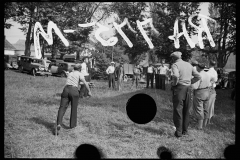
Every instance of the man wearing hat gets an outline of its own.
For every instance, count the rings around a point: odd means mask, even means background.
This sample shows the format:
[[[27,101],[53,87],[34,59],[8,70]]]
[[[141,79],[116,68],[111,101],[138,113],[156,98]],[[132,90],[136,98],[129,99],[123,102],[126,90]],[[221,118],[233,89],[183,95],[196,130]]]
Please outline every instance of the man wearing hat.
[[[111,88],[111,84],[114,90],[115,87],[115,69],[114,64],[116,63],[112,62],[111,61],[111,65],[107,68],[106,72],[109,76],[109,88]]]
[[[210,96],[209,94],[209,117],[208,124],[210,124],[210,119],[211,121],[212,116],[214,116],[214,108],[216,97],[216,90],[215,92],[216,83],[218,79],[218,75],[215,69],[214,68],[216,64],[217,63],[213,60],[211,60],[209,66],[210,66],[208,72],[211,79],[210,78],[209,92]]]
[[[117,79],[117,83],[118,81],[117,86],[118,90],[120,91],[122,87],[122,83],[124,79],[124,71],[123,64],[122,61],[118,67],[116,67],[115,72]]]
[[[189,110],[191,95],[191,84],[196,82],[201,79],[201,77],[199,73],[195,70],[191,64],[182,60],[181,57],[182,53],[178,51],[174,52],[169,56],[171,56],[174,63],[172,65],[172,82],[173,102],[173,121],[176,128],[175,134],[173,134],[177,137],[181,137],[183,135],[187,135],[188,133],[189,117]],[[191,77],[193,76],[194,78]]]
[[[198,124],[197,129],[201,129],[206,126],[207,123],[209,118],[209,91],[210,81],[210,77],[208,73],[204,71],[205,65],[204,63],[199,63],[197,67],[197,70],[201,76],[201,80],[197,82],[196,83],[197,89],[194,90],[193,106],[194,114],[196,114],[196,116],[198,120]]]
[[[154,73],[154,69],[151,63],[150,63],[148,68],[147,69],[147,87],[146,88],[150,87],[149,86],[149,80],[151,80],[151,88],[153,88],[153,79]]]
[[[61,95],[61,98],[60,107],[58,111],[57,119],[57,123],[56,130],[55,134],[58,135],[62,125],[62,120],[65,113],[68,107],[69,103],[71,103],[71,107],[70,124],[70,128],[75,128],[77,125],[77,108],[78,104],[79,94],[78,88],[79,82],[83,82],[86,87],[88,91],[88,95],[90,96],[92,95],[88,84],[85,80],[84,76],[81,72],[80,74],[81,69],[81,65],[79,64],[78,64],[74,66],[74,70],[70,73],[68,75],[67,79],[66,84]]]

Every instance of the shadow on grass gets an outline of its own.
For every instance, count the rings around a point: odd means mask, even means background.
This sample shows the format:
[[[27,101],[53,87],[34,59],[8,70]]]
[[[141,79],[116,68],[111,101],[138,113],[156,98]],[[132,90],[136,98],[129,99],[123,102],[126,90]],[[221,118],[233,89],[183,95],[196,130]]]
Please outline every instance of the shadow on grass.
[[[31,120],[29,121],[32,121],[37,124],[38,124],[45,126],[53,135],[55,132],[55,127],[56,123],[49,122],[47,121],[43,118],[38,117],[34,117],[29,119]]]
[[[138,125],[130,124],[132,125],[127,125],[111,122],[109,122],[109,124],[114,126],[119,130],[123,130],[128,127],[135,127],[141,130],[143,130],[152,134],[157,135],[163,135],[165,133],[164,130],[165,129],[155,129],[151,127],[143,126],[142,127]],[[136,131],[135,132],[136,134]]]

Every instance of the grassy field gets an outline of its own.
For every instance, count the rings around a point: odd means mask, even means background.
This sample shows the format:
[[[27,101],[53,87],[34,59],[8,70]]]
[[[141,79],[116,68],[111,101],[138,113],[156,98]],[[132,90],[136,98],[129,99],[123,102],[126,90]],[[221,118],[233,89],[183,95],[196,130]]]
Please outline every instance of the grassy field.
[[[73,130],[67,131],[63,130],[58,137],[53,135],[58,110],[60,102],[60,96],[64,86],[66,79],[58,77],[34,77],[25,73],[18,73],[18,71],[9,70],[5,72],[5,101],[4,112],[5,116],[4,137],[4,152],[5,158],[73,158],[76,148],[80,145],[86,143],[92,144],[102,150],[106,158],[158,158],[157,153],[158,147],[163,146],[168,148],[172,151],[176,158],[222,158],[224,149],[230,144],[235,144],[235,101],[230,99],[230,90],[217,90],[217,97],[215,109],[216,115],[213,120],[213,124],[209,126],[203,131],[196,130],[192,122],[189,129],[190,136],[177,139],[173,136],[174,132],[172,117],[172,110],[171,93],[168,85],[166,91],[161,90],[149,89],[130,90],[130,83],[125,83],[123,91],[120,92],[107,89],[108,83],[103,81],[94,81],[96,86],[92,91],[94,97],[87,99],[80,99],[78,109],[78,126]],[[145,125],[137,125],[130,121],[126,115],[125,106],[128,99],[136,93],[144,93],[148,94],[154,98],[157,104],[157,113],[153,121]],[[63,121],[65,125],[69,125],[70,106],[66,113]]]

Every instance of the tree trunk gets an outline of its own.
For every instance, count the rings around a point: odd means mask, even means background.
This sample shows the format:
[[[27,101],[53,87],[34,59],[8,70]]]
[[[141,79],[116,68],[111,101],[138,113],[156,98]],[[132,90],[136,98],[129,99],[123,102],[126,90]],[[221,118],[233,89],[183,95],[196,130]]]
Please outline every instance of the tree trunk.
[[[31,17],[29,24],[28,32],[26,37],[25,46],[25,50],[24,54],[27,56],[30,56],[30,46],[31,48],[30,42],[30,38],[32,26],[32,19]]]

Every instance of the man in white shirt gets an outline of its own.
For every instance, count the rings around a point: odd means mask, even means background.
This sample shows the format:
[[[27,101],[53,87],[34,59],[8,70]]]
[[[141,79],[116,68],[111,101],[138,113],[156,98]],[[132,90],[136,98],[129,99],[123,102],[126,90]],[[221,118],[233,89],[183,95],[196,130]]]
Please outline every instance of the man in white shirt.
[[[106,72],[109,76],[109,88],[111,88],[111,83],[114,90],[115,86],[115,69],[114,64],[116,63],[112,62],[111,61],[111,65],[107,68]]]
[[[163,62],[160,67],[160,73],[159,78],[160,84],[159,88],[165,90],[165,87],[166,75],[169,69],[168,68],[168,67],[163,65]]]
[[[209,90],[210,88],[209,103],[209,117],[208,124],[210,124],[210,121],[214,114],[214,106],[216,98],[216,90],[215,92],[216,83],[218,79],[218,75],[215,69],[214,68],[215,64],[216,66],[216,62],[212,60],[210,62],[210,67],[207,73],[209,73],[210,77],[211,77],[210,81]]]
[[[87,64],[88,62],[88,57],[84,57],[83,59],[83,63],[81,65],[81,69],[82,67],[81,72],[83,74],[86,81],[86,82],[90,82],[90,78],[89,76]],[[83,98],[88,96],[88,92],[85,86],[85,85],[82,84],[80,90],[80,98]]]
[[[191,95],[192,99],[191,97],[191,103],[190,101],[191,104],[189,108],[189,115],[193,116],[193,93],[196,88],[197,90],[198,85],[197,87],[198,83],[197,82],[192,84],[191,85]],[[191,63],[193,67],[193,69],[195,69],[198,73],[197,69],[198,63],[198,61],[194,60],[195,61],[191,61],[193,62]],[[193,79],[193,76],[192,77]]]
[[[153,88],[153,75],[154,69],[152,65],[153,64],[149,64],[149,67],[147,69],[147,87],[146,88],[150,87],[149,86],[149,80],[151,80],[151,88]]]

